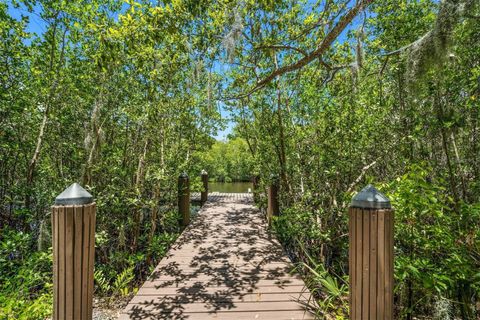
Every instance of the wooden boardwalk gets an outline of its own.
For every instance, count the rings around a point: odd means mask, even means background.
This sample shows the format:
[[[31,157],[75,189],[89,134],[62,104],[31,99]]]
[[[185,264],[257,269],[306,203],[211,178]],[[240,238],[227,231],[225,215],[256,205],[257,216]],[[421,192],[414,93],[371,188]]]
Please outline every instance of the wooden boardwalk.
[[[210,192],[208,195],[208,201],[210,202],[225,201],[231,201],[235,202],[235,201],[239,200],[243,201],[243,199],[247,199],[247,200],[251,199],[252,195],[251,193],[226,193],[214,192]],[[200,202],[201,200],[201,193],[199,192],[195,192],[190,194],[190,201],[193,202]]]
[[[202,208],[149,278],[124,310],[119,319],[230,319],[234,320],[251,319],[272,319],[276,320],[311,319],[315,318],[304,307],[310,296],[301,278],[291,273],[292,266],[277,240],[269,234],[263,215],[252,204],[251,194],[211,194],[208,201]]]

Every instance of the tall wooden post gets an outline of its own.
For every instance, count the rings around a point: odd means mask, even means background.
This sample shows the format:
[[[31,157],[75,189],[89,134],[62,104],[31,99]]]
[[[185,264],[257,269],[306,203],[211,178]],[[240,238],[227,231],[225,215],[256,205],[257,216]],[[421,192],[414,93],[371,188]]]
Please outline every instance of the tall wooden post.
[[[389,199],[372,186],[368,185],[353,198],[349,211],[349,240],[350,316],[350,320],[393,320],[393,245],[394,223],[394,213],[391,207]]]
[[[78,184],[74,183],[60,194],[55,200],[55,204],[52,208],[52,231],[53,253],[53,320],[92,320],[92,305],[93,301],[95,232],[96,206],[91,195]]]
[[[207,200],[208,198],[208,175],[207,171],[203,170],[202,170],[201,174],[201,178],[203,186],[203,189],[201,193],[201,202],[202,206]]]
[[[259,191],[260,177],[259,175],[255,175],[252,177],[253,193],[253,198],[255,203],[257,203],[259,199]]]
[[[278,177],[274,176],[272,176],[270,185],[268,188],[268,196],[267,217],[268,221],[271,222],[273,216],[278,216],[280,212],[279,207],[279,200],[278,196],[279,186],[279,182]]]
[[[181,226],[187,226],[190,221],[190,192],[189,179],[188,175],[184,172],[179,176],[178,181],[178,207],[179,213],[181,217]]]

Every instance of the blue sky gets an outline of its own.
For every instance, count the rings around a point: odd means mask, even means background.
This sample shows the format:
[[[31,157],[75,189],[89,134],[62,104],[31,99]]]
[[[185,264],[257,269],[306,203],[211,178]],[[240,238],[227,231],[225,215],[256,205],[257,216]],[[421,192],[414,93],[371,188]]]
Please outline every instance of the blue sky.
[[[230,119],[230,113],[221,107],[220,106],[221,112],[221,114],[222,118],[228,120],[226,128],[217,132],[217,135],[213,136],[218,140],[226,140],[227,136],[227,135],[231,133],[234,126],[234,123],[228,119]]]
[[[217,101],[218,105],[221,115],[222,119],[226,120],[226,127],[223,129],[218,131],[214,138],[218,140],[226,140],[229,133],[231,133],[235,123],[231,121],[231,115],[229,111],[225,109],[223,101]],[[213,65],[213,70],[215,73],[224,74],[230,69],[230,65],[222,61],[215,61]]]
[[[9,10],[8,8],[8,13],[14,18],[18,20],[20,20],[22,16],[26,16],[29,18],[29,22],[27,25],[26,31],[40,35],[44,33],[46,31],[45,24],[42,19],[38,16],[32,13],[28,12],[24,6],[20,6],[19,8],[14,8],[12,4],[11,3],[7,3]]]

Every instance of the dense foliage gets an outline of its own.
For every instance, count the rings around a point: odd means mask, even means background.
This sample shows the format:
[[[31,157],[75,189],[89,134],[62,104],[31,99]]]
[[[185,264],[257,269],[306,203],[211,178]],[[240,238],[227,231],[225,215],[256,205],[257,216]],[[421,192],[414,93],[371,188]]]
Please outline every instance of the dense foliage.
[[[480,315],[480,5],[474,0],[295,1],[291,0],[199,1],[86,1],[14,0],[0,3],[0,300],[0,318],[41,319],[51,313],[50,207],[56,195],[76,180],[94,195],[98,205],[96,243],[96,295],[108,297],[127,295],[166,251],[179,232],[175,202],[177,175],[185,170],[193,178],[194,189],[200,187],[198,175],[205,168],[217,180],[244,180],[258,174],[263,188],[274,173],[280,176],[282,213],[274,223],[275,230],[291,256],[298,262],[319,302],[319,317],[343,319],[348,312],[347,206],[353,194],[370,182],[390,197],[396,212],[395,237],[395,319],[477,319]],[[212,136],[225,125],[220,110],[229,109],[236,125],[230,140],[217,143]]]
[[[179,231],[176,215],[176,178],[183,170],[195,177],[201,170],[194,165],[193,153],[209,147],[215,141],[210,136],[221,123],[219,113],[208,93],[217,83],[215,75],[210,72],[211,64],[207,55],[202,66],[197,60],[207,49],[206,44],[190,35],[196,27],[189,22],[195,14],[165,6],[157,7],[132,2],[125,4],[115,1],[74,2],[70,1],[16,1],[0,4],[1,59],[0,117],[0,319],[39,319],[51,312],[51,291],[50,208],[56,195],[74,181],[80,182],[94,195],[97,203],[96,254],[96,273],[97,295],[124,295],[132,285],[131,280],[142,280],[175,239]],[[12,17],[11,12],[19,12],[24,16],[20,19]],[[40,25],[36,33],[29,31],[32,25]]]
[[[294,66],[308,55],[323,38],[325,29],[317,26],[337,9],[323,11],[314,4],[312,12],[303,10],[303,5],[291,1],[261,14],[247,14],[244,32],[250,36],[241,39],[242,54],[237,54],[231,89],[240,95],[231,105],[236,114],[239,131],[251,147],[255,165],[265,186],[269,184],[270,174],[280,173],[282,214],[275,223],[276,232],[292,256],[301,263],[320,302],[319,315],[327,317],[346,317],[348,310],[348,250],[346,209],[353,194],[368,183],[375,184],[390,197],[396,210],[395,239],[395,294],[396,318],[477,319],[480,314],[480,224],[478,220],[479,194],[479,143],[480,33],[479,6],[475,2],[433,1],[382,1],[371,5],[369,9],[345,35],[347,39],[296,72],[282,72],[284,66]],[[271,82],[257,90],[254,81],[269,72],[278,73]],[[305,20],[314,24],[307,36],[303,35]],[[241,92],[251,92],[243,98]],[[259,28],[267,23],[270,28]]]
[[[206,151],[198,154],[199,158],[199,162],[203,164],[203,168],[207,170],[210,179],[221,182],[244,181],[251,181],[253,170],[253,159],[248,149],[248,146],[244,139],[232,137],[226,141],[217,141]]]

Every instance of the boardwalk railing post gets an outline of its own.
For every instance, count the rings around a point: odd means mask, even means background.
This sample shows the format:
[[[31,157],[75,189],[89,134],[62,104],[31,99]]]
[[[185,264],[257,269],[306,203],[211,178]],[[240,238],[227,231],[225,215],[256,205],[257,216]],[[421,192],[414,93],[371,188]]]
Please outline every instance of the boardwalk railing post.
[[[178,178],[178,209],[182,220],[181,223],[183,226],[187,226],[190,221],[190,192],[189,179],[188,175],[184,171]]]
[[[203,186],[203,189],[201,193],[201,202],[202,206],[207,200],[208,198],[208,175],[207,171],[203,170],[202,170],[201,174],[201,178]]]
[[[279,180],[277,176],[273,175],[271,177],[270,187],[269,185],[268,190],[268,196],[267,217],[268,221],[271,222],[273,216],[278,216],[279,214],[279,201],[278,197],[279,185]]]
[[[53,278],[53,320],[73,319],[88,320],[92,319],[93,286],[94,282],[94,254],[96,206],[91,195],[78,184],[74,183],[55,198],[55,204],[52,208]]]
[[[353,198],[349,210],[349,238],[350,316],[350,320],[393,320],[393,242],[394,214],[389,199],[372,186],[368,185]]]
[[[259,199],[259,192],[260,176],[258,175],[254,175],[252,178],[253,194],[253,198],[255,203],[257,203]]]

